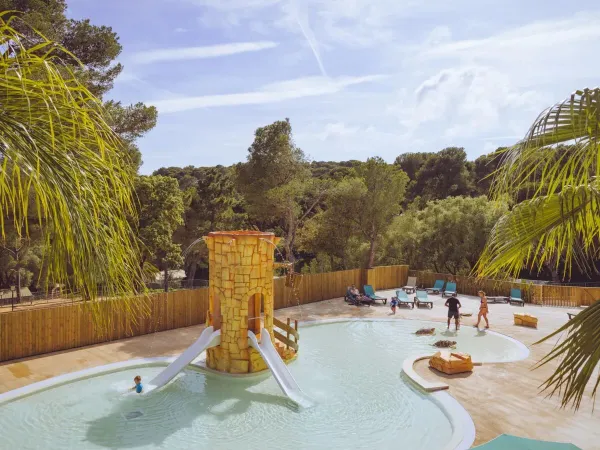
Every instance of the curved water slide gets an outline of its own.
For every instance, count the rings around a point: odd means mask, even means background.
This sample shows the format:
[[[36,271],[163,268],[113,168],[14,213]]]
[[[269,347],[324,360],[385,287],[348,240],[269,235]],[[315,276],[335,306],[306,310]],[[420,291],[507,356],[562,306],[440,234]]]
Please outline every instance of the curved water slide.
[[[148,384],[144,389],[144,394],[160,388],[168,383],[180,372],[203,352],[207,349],[216,346],[220,344],[221,334],[221,330],[214,331],[213,327],[211,326],[204,329],[199,338],[166,368],[153,379]]]
[[[263,328],[261,332],[261,340],[259,344],[256,336],[252,331],[248,331],[248,335],[250,342],[250,346],[256,349],[260,354],[272,373],[278,384],[286,396],[299,405],[306,408],[313,406],[313,402],[300,388],[272,343],[268,330]]]

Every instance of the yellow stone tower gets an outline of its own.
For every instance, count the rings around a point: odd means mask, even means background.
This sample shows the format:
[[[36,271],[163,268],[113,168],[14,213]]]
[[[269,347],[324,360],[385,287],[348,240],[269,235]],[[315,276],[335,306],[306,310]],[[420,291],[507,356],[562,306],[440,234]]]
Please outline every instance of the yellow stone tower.
[[[209,313],[207,317],[207,326],[213,326],[215,331],[221,329],[221,345],[207,349],[207,366],[218,371],[238,374],[257,372],[268,369],[257,350],[249,346],[248,329],[260,337],[261,328],[267,329],[275,345],[273,329],[274,293],[273,278],[275,245],[281,240],[272,233],[253,231],[231,231],[229,232],[212,232],[204,238],[209,250]],[[264,322],[261,318],[261,309],[264,314]]]

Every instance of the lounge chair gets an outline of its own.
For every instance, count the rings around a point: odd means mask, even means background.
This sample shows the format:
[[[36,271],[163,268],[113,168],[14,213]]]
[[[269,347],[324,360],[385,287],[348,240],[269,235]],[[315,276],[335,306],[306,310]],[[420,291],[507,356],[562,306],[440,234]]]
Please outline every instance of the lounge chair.
[[[357,296],[354,295],[350,293],[351,287],[348,287],[345,295],[344,300],[349,303],[354,305],[359,306],[362,304],[366,304],[369,306],[374,302],[373,300],[361,294]]]
[[[508,303],[509,299],[509,297],[501,296],[487,296],[488,303]]]
[[[403,290],[397,290],[396,293],[396,297],[392,297],[398,301],[398,306],[406,306],[412,308],[410,309],[414,308],[414,302],[410,301],[408,296],[406,292]]]
[[[403,289],[405,293],[414,293],[416,290],[417,278],[415,277],[408,277],[407,285],[402,288]]]
[[[517,288],[512,288],[510,292],[509,302],[512,306],[513,303],[519,304],[524,307],[524,301],[521,296],[521,290]]]
[[[426,292],[430,292],[436,294],[438,294],[443,290],[444,286],[444,281],[442,280],[436,280],[434,285],[432,288],[428,288],[427,287]]]
[[[424,306],[428,306],[431,310],[433,307],[433,301],[429,300],[428,296],[427,291],[421,290],[417,290],[415,293],[416,296],[414,298],[414,304],[418,307]]]
[[[454,282],[447,282],[446,287],[442,293],[442,297],[451,296],[456,296],[457,294],[456,283]]]
[[[369,298],[374,301],[378,300],[383,302],[383,304],[387,304],[387,298],[381,297],[376,295],[374,290],[372,286],[370,285],[364,285],[363,288],[365,296]]]

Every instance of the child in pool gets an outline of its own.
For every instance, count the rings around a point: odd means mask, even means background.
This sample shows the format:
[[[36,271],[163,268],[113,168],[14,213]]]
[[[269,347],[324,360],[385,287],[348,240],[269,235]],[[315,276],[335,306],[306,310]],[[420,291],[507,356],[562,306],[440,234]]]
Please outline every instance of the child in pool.
[[[135,390],[138,394],[142,392],[143,386],[141,382],[142,381],[141,376],[137,375],[134,379],[135,386],[132,388],[131,389],[131,390]]]
[[[390,305],[391,305],[392,314],[394,314],[395,316],[397,306],[398,304],[398,300],[396,298],[392,298]]]

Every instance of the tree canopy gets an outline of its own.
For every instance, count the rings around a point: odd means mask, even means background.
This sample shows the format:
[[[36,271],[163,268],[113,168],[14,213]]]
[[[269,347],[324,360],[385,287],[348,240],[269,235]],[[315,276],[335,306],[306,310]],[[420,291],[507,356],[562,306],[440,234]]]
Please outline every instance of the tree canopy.
[[[0,228],[5,244],[9,239],[6,232],[11,226],[19,238],[31,238],[29,218],[31,197],[47,251],[44,256],[48,276],[83,293],[86,298],[95,298],[101,285],[109,294],[130,292],[139,277],[137,239],[127,219],[136,214],[132,191],[134,180],[118,137],[106,122],[102,105],[69,69],[56,63],[57,54],[53,43],[32,32],[39,44],[30,48],[28,40],[10,26],[14,23],[22,24],[16,16],[10,19],[0,16],[0,45],[7,50],[0,55],[0,70],[3,80],[1,88],[3,113],[0,117],[3,168],[0,175],[2,217]]]

